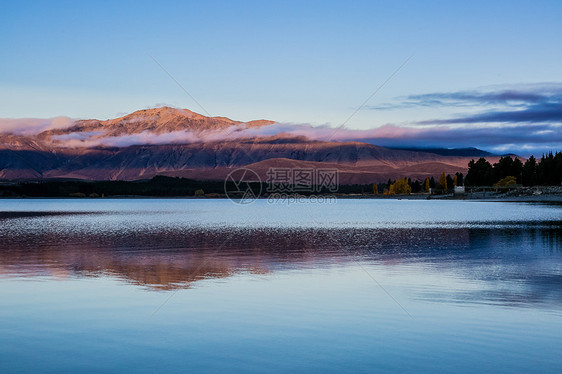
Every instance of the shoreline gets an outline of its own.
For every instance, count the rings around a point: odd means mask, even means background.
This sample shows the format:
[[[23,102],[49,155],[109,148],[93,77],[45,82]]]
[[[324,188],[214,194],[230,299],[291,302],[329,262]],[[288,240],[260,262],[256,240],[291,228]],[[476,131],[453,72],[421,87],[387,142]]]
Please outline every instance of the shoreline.
[[[416,200],[439,201],[456,201],[479,202],[518,202],[541,203],[562,203],[562,194],[549,194],[533,195],[513,196],[471,196],[468,194],[462,197],[434,195],[422,194],[424,195],[394,195],[390,196],[374,195],[359,195],[352,194],[348,195],[315,195],[318,197],[327,197],[332,196],[336,199],[354,200]],[[3,200],[83,200],[87,201],[96,200],[117,200],[136,199],[140,200],[155,199],[182,199],[205,200],[228,200],[228,196],[165,196],[131,195],[115,195],[117,196],[96,197],[98,198],[87,197],[51,196],[47,197],[29,196],[24,197],[18,196],[9,196],[0,197],[0,201]],[[259,197],[258,200],[267,200],[269,197]],[[305,199],[310,196],[302,195]],[[294,198],[289,195],[288,199]]]

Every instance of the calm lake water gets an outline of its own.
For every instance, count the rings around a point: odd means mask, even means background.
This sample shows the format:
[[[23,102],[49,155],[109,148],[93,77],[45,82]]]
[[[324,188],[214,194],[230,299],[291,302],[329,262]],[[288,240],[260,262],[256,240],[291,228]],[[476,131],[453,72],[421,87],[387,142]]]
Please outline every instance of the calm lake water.
[[[339,200],[334,204],[268,204],[264,199],[243,207],[226,200],[187,200],[31,199],[27,200],[0,200],[0,372],[280,372],[547,372],[562,373],[562,205],[551,205],[485,202],[381,200]]]

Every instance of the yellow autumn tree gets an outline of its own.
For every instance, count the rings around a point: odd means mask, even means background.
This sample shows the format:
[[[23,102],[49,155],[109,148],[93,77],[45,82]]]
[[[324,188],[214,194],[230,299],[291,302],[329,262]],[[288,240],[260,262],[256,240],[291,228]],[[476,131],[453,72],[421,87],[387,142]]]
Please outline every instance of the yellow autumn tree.
[[[425,192],[429,192],[430,186],[430,178],[428,177],[426,177],[424,185],[424,188]]]
[[[373,185],[373,194],[377,195],[378,193],[378,186],[375,182]]]
[[[411,192],[411,188],[406,178],[396,180],[393,184],[390,185],[389,191],[389,195],[400,194],[410,194]]]
[[[457,175],[458,174],[455,174],[453,180],[453,186],[454,186],[456,187],[458,182]]]
[[[448,191],[447,180],[445,172],[442,172],[439,183],[443,191]]]
[[[496,187],[506,187],[517,184],[516,177],[512,176],[508,176],[500,180],[495,184],[493,185]]]

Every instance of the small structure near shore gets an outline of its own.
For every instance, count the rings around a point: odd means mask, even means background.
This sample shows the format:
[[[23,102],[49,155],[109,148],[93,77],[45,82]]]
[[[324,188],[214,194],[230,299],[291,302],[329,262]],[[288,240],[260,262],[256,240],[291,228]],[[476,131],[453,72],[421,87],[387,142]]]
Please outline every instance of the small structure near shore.
[[[465,194],[465,187],[463,186],[455,186],[454,189],[454,196],[464,196]]]

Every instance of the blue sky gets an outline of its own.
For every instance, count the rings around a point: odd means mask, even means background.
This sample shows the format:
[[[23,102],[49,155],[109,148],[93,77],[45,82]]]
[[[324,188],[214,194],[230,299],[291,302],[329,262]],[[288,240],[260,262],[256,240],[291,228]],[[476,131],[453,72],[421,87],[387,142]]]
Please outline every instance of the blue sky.
[[[470,101],[470,105],[401,105],[413,96],[467,92],[491,92],[541,90],[541,85],[556,85],[562,82],[562,1],[486,1],[456,2],[447,1],[345,2],[237,2],[225,1],[145,2],[141,1],[51,2],[3,2],[0,23],[2,58],[0,62],[0,118],[69,116],[75,118],[110,118],[142,108],[167,105],[191,109],[204,114],[203,110],[171,80],[153,60],[152,56],[211,114],[242,120],[265,118],[285,123],[304,123],[338,126],[394,71],[411,55],[410,61],[345,125],[352,129],[373,129],[384,125],[409,126],[428,126],[423,122],[442,121],[490,111],[506,111],[504,106],[497,107]],[[505,126],[513,123],[453,123],[449,126]],[[542,125],[561,122],[540,120]],[[560,142],[540,146],[559,147]]]

